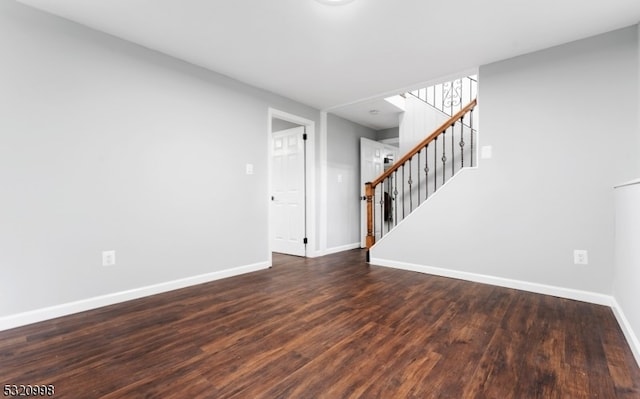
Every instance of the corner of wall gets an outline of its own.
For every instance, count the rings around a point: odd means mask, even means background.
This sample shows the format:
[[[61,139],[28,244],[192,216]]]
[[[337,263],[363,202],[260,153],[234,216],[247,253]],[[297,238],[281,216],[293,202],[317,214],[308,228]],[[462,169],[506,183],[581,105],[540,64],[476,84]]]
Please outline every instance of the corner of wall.
[[[635,359],[638,366],[640,366],[640,341],[634,331],[630,323],[615,297],[612,297],[612,303],[611,307],[615,316],[628,343],[631,349]]]

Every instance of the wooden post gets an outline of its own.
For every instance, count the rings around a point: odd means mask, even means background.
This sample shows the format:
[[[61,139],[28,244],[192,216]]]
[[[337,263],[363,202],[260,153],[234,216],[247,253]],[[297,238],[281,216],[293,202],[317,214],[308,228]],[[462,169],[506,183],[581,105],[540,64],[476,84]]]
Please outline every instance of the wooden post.
[[[368,182],[365,185],[366,208],[367,220],[367,234],[365,243],[367,249],[371,248],[375,244],[375,239],[373,221],[373,188],[372,183]]]

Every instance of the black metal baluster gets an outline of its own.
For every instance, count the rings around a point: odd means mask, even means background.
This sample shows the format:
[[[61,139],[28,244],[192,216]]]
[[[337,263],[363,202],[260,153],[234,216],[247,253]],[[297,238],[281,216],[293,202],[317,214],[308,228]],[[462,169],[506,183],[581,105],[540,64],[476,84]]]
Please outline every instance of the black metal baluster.
[[[372,204],[373,208],[372,215],[372,234],[375,239],[376,237],[376,219],[375,215],[376,215],[375,209],[376,199],[376,188],[372,186]]]
[[[455,80],[454,80],[452,81],[451,82],[451,94],[450,107],[450,111],[449,115],[452,116],[453,114],[453,110],[455,94],[455,87],[454,89],[455,83],[454,85]]]
[[[471,79],[471,99],[475,98],[475,97],[477,93],[477,80],[473,79]]]
[[[386,188],[385,203],[384,214],[385,222],[387,229],[388,233],[391,229],[390,220],[391,222],[391,213],[390,215],[392,203],[391,190],[392,186],[391,183],[392,179],[391,175],[386,178],[386,182],[385,186]]]
[[[429,145],[428,143],[425,147],[425,166],[424,170],[425,174],[425,200],[427,199],[429,195],[428,190],[428,174],[429,170],[428,163],[428,149]]]
[[[433,97],[432,95],[433,102],[428,104],[432,105],[434,108],[435,106],[435,99],[436,95],[435,94],[436,90],[435,86],[436,85],[432,86],[433,92]]]
[[[388,232],[390,231],[390,227],[389,223],[390,219],[389,215],[389,211],[391,204],[391,200],[390,177],[385,178],[385,196],[384,194],[385,202],[383,211],[385,224]]]
[[[408,184],[409,188],[410,206],[410,214],[413,210],[412,191],[412,158],[409,158],[408,163],[409,161],[409,171]]]
[[[406,193],[404,185],[405,181],[405,167],[406,161],[402,166],[402,192],[403,196],[402,201],[402,210],[403,220],[405,217],[405,199]]]
[[[417,154],[417,205],[421,204],[420,203],[420,176],[419,172],[420,164],[420,155],[421,149]]]
[[[437,190],[437,159],[437,143],[438,139],[437,136],[434,140],[434,194]]]
[[[446,160],[447,160],[445,152],[446,150],[446,130],[441,134],[443,135],[442,146],[442,159],[441,157],[442,163],[442,182],[443,186],[446,180],[446,172],[445,174]]]
[[[394,172],[394,177],[393,181],[395,182],[394,195],[394,210],[395,214],[394,221],[394,225],[397,225],[398,215],[398,207],[397,203],[398,203],[397,197],[398,199],[397,180],[397,168]]]
[[[379,200],[380,206],[380,235],[381,239],[384,234],[384,221],[385,223],[384,216],[385,197],[384,193],[385,189],[385,184],[384,179],[380,184],[381,191],[380,196],[380,202]]]
[[[474,165],[474,141],[473,132],[474,134],[473,125],[473,109],[469,112],[470,118],[470,149],[471,165],[469,166],[473,167]]]
[[[461,125],[460,136],[461,136],[459,144],[461,152],[461,169],[464,168],[464,148],[465,144],[464,139],[464,114],[460,119],[460,127]]]
[[[452,178],[455,173],[455,125],[455,121],[451,126],[452,131],[451,134],[451,147],[452,153],[451,162],[452,166],[451,173]]]
[[[384,198],[384,189],[383,182],[380,182],[378,186],[379,188],[379,192],[380,198],[378,202],[380,206],[380,217],[379,221],[380,227],[380,237],[381,239],[383,235],[384,225],[384,221],[382,211],[382,206]]]

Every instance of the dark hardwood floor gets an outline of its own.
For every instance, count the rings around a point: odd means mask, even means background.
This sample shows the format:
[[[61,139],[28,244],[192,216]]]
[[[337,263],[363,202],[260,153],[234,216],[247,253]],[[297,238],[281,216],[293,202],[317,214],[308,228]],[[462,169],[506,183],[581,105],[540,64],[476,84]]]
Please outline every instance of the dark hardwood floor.
[[[498,287],[366,265],[363,251],[356,250],[314,259],[306,259],[274,254],[274,268],[22,327],[0,333],[0,384],[54,384],[56,398],[462,398],[640,398],[640,372],[610,309],[606,307]]]

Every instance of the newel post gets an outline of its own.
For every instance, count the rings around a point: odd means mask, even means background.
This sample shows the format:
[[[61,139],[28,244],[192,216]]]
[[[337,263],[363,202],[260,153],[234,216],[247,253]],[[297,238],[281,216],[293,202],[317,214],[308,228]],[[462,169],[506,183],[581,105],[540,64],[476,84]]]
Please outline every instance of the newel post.
[[[375,242],[374,230],[373,221],[373,188],[372,183],[368,182],[365,185],[366,209],[367,219],[367,234],[365,243],[367,249],[371,248]]]

